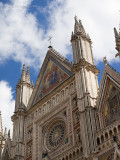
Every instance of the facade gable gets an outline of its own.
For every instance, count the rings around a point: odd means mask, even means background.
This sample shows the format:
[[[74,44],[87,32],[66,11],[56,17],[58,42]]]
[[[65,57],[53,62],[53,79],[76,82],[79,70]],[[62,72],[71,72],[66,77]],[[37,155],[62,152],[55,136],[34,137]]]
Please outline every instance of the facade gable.
[[[119,119],[120,113],[120,106],[119,108],[120,104],[119,106],[120,100],[120,92],[118,88],[114,82],[112,82],[108,77],[106,91],[105,90],[106,94],[105,92],[106,95],[104,100],[102,104],[103,108],[103,115],[104,125],[106,126],[110,125],[110,124],[118,119]]]
[[[60,53],[58,57],[58,55],[53,52],[52,52],[49,50],[47,54],[43,64],[40,71],[36,84],[34,89],[33,94],[30,100],[31,106],[35,105],[38,102],[43,98],[49,94],[57,87],[61,84],[71,76],[73,75],[71,71],[71,68],[72,64],[64,58],[63,57],[59,57],[61,56]]]
[[[120,77],[118,73],[114,70],[107,64],[104,69],[104,72],[101,83],[98,96],[97,105],[99,115],[100,123],[101,128],[103,128],[109,125],[115,121],[119,119],[120,113]]]
[[[35,96],[35,100],[34,100],[33,104],[36,103],[46,95],[53,91],[56,87],[66,80],[71,74],[68,70],[67,70],[59,63],[54,59],[52,58],[51,57],[47,64],[43,75],[41,79],[41,81],[38,88],[37,92]]]

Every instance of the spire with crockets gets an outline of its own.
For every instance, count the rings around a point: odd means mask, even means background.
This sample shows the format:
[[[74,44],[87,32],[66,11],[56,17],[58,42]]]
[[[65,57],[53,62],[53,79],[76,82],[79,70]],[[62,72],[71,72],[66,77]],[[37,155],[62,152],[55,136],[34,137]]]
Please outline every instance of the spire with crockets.
[[[80,19],[79,22],[76,15],[75,17],[74,20],[75,18],[74,32],[75,33],[72,32],[71,40],[76,38],[76,35],[80,35],[79,34],[85,38],[86,38],[91,41],[89,34],[86,34],[85,30],[82,24],[82,22]]]
[[[27,68],[27,73],[25,69],[25,64],[23,64],[22,72],[20,81],[18,82],[22,81],[20,82],[27,82],[27,83],[32,85],[31,80],[30,82],[30,78],[29,65]]]
[[[79,33],[81,33],[85,35],[85,33],[86,35],[85,30],[80,19],[78,22],[77,17],[76,15],[75,17],[75,23],[74,30],[74,34]]]

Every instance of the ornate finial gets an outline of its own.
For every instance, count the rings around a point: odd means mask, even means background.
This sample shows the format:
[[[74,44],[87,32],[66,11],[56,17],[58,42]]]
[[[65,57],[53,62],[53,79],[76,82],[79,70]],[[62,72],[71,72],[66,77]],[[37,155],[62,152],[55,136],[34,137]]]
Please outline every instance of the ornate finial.
[[[107,60],[105,56],[103,59],[104,64],[107,65]]]
[[[75,14],[75,18],[74,16],[75,21],[77,21],[77,16]]]
[[[27,73],[29,73],[29,65],[27,68]]]

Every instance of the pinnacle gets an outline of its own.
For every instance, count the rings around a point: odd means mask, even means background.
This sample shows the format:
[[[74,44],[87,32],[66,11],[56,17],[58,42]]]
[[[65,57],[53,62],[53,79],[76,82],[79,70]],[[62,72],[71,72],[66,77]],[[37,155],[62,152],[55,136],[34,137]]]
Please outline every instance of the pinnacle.
[[[116,49],[118,52],[115,56],[115,57],[119,56],[120,58],[120,33],[117,32],[116,28],[114,28],[115,39],[116,43]]]
[[[23,64],[22,74],[21,77],[21,81],[25,81],[25,64]]]
[[[107,65],[107,60],[105,56],[103,59],[104,64]]]
[[[80,19],[78,22],[77,17],[76,15],[74,19],[75,19],[74,33],[74,34],[79,33],[86,35],[84,34],[86,34],[84,28],[82,24],[82,21]]]
[[[30,77],[29,66],[27,68],[26,78],[26,82],[30,84],[31,82],[30,81]]]
[[[7,138],[7,128],[5,126],[4,137],[6,140]]]
[[[30,74],[29,67],[28,65],[27,70],[26,72],[25,64],[23,64],[22,72],[21,77],[21,78],[18,82],[19,85],[21,82],[24,82],[28,84],[32,85],[30,78]]]
[[[76,14],[74,18],[76,23],[77,22],[78,22]]]

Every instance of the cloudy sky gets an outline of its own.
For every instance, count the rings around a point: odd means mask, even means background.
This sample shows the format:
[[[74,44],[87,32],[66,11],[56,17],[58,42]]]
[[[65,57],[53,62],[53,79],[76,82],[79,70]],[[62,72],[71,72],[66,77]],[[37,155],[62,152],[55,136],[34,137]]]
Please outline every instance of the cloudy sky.
[[[53,48],[71,60],[72,60],[72,50],[70,41],[71,33],[74,27],[74,18],[76,14],[80,20],[81,19],[83,24],[86,31],[90,36],[93,42],[93,52],[95,61],[102,74],[103,66],[102,60],[105,55],[109,63],[111,63],[115,68],[119,69],[119,58],[114,58],[116,53],[115,46],[115,42],[113,28],[115,27],[119,30],[120,17],[119,13],[120,7],[120,0],[58,0],[0,0],[0,110],[2,111],[3,121],[3,127],[12,128],[12,123],[10,122],[10,118],[13,113],[14,109],[15,97],[15,89],[17,82],[20,77],[21,73],[21,68],[22,64],[26,63],[26,66],[30,66],[31,78],[35,82],[44,58],[48,49],[49,44],[48,40],[52,35],[52,44]],[[100,79],[101,73],[98,78]]]

